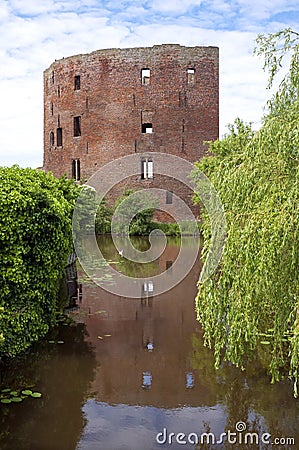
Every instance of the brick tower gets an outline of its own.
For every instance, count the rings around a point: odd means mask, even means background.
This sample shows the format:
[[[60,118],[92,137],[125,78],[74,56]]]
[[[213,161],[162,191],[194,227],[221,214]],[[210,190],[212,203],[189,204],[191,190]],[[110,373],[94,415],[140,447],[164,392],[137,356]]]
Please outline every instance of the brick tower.
[[[219,126],[219,53],[218,47],[189,47],[169,44],[146,48],[110,49],[96,51],[88,54],[73,56],[56,61],[44,72],[44,169],[58,176],[65,175],[84,182],[103,165],[122,156],[134,153],[142,155],[140,167],[140,177],[132,181],[134,187],[157,185],[155,178],[155,162],[150,159],[151,152],[169,153],[194,162],[198,160],[204,155],[206,147],[204,141],[214,140],[218,138]],[[175,190],[175,186],[168,182],[169,191]]]

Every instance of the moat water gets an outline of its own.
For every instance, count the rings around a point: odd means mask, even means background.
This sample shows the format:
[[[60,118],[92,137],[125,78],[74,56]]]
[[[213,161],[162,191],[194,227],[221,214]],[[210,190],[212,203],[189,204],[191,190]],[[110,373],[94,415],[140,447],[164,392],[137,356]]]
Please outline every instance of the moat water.
[[[201,327],[196,319],[194,299],[196,294],[196,283],[201,269],[198,261],[183,281],[171,290],[156,297],[152,289],[145,289],[138,298],[130,299],[113,295],[95,284],[82,273],[83,297],[79,309],[72,313],[74,320],[72,325],[61,325],[25,355],[16,359],[2,370],[1,389],[28,388],[42,393],[42,398],[25,398],[22,403],[0,404],[0,450],[151,450],[167,448],[212,449],[228,448],[235,449],[292,449],[299,448],[299,402],[293,398],[293,385],[287,381],[272,385],[261,363],[255,362],[243,372],[227,363],[215,371],[213,353],[204,347]],[[99,243],[106,257],[125,273],[148,277],[169,268],[178,254],[179,244],[178,239],[170,239],[163,255],[153,263],[136,268],[119,257],[109,237],[101,237]],[[139,238],[134,242],[139,249],[147,245],[145,239]]]

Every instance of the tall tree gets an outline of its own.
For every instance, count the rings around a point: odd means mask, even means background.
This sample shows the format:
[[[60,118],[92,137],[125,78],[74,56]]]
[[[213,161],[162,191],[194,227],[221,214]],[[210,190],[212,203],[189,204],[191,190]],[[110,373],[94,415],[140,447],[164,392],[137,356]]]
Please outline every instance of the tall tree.
[[[288,29],[275,34],[258,36],[255,53],[264,57],[265,69],[269,70],[269,86],[271,86],[284,58],[289,60],[288,70],[280,84],[278,91],[268,103],[268,112],[264,115],[262,128],[256,133],[238,118],[229,128],[229,133],[221,140],[210,144],[211,155],[195,165],[209,177],[221,198],[224,205],[228,227],[227,239],[221,263],[218,272],[200,286],[196,302],[197,313],[205,331],[205,344],[214,349],[216,367],[224,359],[229,360],[238,366],[245,367],[249,359],[258,357],[270,373],[273,381],[279,380],[282,376],[289,375],[294,381],[294,392],[297,396],[297,384],[299,369],[299,315],[298,311],[299,291],[298,275],[299,271],[299,171],[298,68],[298,50],[299,34]],[[211,242],[208,216],[204,212],[204,258]],[[193,175],[195,182],[199,174],[195,168]]]

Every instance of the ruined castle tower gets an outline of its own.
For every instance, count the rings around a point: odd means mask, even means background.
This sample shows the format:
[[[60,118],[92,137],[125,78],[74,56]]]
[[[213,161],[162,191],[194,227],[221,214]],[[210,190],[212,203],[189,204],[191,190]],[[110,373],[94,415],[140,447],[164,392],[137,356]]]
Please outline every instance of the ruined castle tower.
[[[163,152],[179,156],[193,162],[198,160],[204,155],[206,146],[203,142],[218,139],[219,105],[219,52],[217,47],[188,47],[170,44],[144,48],[114,49],[99,50],[88,54],[78,55],[55,61],[44,73],[44,170],[53,172],[57,177],[65,174],[70,178],[84,182],[102,166],[114,159],[133,153],[149,156],[140,162],[140,178],[133,181],[135,187],[155,183],[155,162],[150,158],[150,152]],[[168,183],[170,191],[176,187]]]

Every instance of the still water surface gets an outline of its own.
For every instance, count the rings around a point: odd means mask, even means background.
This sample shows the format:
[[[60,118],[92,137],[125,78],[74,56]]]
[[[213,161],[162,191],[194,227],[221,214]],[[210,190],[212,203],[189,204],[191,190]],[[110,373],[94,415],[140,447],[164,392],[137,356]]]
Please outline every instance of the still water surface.
[[[29,398],[18,404],[0,405],[0,450],[133,450],[178,449],[236,449],[299,448],[298,420],[299,416],[298,402],[292,398],[292,385],[287,382],[271,385],[261,363],[255,360],[244,373],[229,364],[224,365],[216,372],[212,353],[203,346],[202,331],[195,317],[194,300],[200,265],[199,260],[185,279],[169,292],[154,296],[154,286],[145,286],[140,292],[140,298],[130,299],[113,295],[93,283],[82,273],[83,297],[80,309],[73,313],[74,325],[58,327],[44,342],[38,344],[25,356],[19,358],[3,371],[1,388],[31,388],[43,394],[41,399]],[[109,237],[101,237],[99,244],[106,258],[114,263],[114,267],[127,275],[139,276],[142,285],[142,277],[150,277],[168,268],[168,276],[172,277],[171,266],[178,254],[179,244],[178,239],[169,239],[165,253],[154,263],[136,267],[118,255]],[[229,443],[213,444],[211,434],[209,443],[200,444],[201,433],[210,432],[219,441],[222,433],[236,432],[236,423],[244,421],[245,431],[237,434],[238,444]],[[276,438],[295,438],[295,445],[286,444],[286,440],[275,446],[261,443],[262,433],[270,433],[264,439],[272,442]],[[244,444],[244,435],[248,431],[259,435],[259,445]],[[135,240],[135,247],[147,249],[147,241],[139,238]],[[177,439],[188,443],[179,445],[175,440],[178,433],[185,433]],[[63,344],[50,344],[49,341],[63,341]],[[195,442],[198,436],[199,445],[187,441]]]

